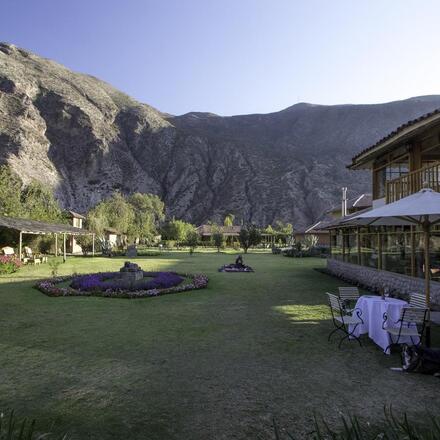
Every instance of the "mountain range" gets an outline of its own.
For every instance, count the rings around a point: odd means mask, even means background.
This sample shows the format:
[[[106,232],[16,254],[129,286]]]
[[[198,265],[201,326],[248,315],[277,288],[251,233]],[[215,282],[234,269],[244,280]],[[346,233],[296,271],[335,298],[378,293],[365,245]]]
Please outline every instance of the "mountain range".
[[[192,112],[179,116],[170,115],[133,99],[93,76],[74,72],[59,64],[7,43],[0,43],[0,162],[9,164],[25,183],[35,179],[50,185],[64,208],[83,212],[115,191],[124,193],[147,192],[159,195],[166,204],[167,214],[198,224],[208,221],[221,221],[226,214],[233,213],[238,221],[251,222],[261,225],[273,224],[277,220],[289,222],[300,228],[313,222],[332,206],[340,202],[341,186],[347,186],[352,196],[370,190],[370,175],[366,172],[353,172],[346,169],[351,157],[404,122],[440,107],[440,96],[422,96],[383,104],[363,105],[335,105],[331,106],[300,103],[275,113],[224,117],[209,113]]]

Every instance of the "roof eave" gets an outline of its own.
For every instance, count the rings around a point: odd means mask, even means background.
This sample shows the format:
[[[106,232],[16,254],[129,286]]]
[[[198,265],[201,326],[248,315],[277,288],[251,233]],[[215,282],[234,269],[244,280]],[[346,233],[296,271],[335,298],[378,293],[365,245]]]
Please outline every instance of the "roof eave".
[[[403,143],[420,131],[425,130],[429,126],[439,121],[440,119],[440,115],[438,112],[399,130],[398,128],[396,133],[380,142],[376,145],[367,149],[364,153],[361,153],[353,158],[351,164],[347,165],[347,169],[354,170],[366,168],[372,168],[368,166],[377,156],[379,152],[384,153],[384,150],[390,149],[399,143]]]

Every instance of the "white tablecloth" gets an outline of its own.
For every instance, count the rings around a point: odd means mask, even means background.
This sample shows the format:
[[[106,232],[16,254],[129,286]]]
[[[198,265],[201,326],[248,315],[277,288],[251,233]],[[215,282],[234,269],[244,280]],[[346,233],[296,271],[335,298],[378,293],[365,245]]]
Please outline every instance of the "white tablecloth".
[[[386,327],[399,327],[401,323],[395,324],[399,319],[401,309],[407,306],[407,302],[399,299],[391,298],[382,299],[380,296],[370,296],[366,295],[359,298],[356,304],[356,308],[360,309],[362,313],[361,318],[365,322],[357,327],[354,335],[359,336],[362,334],[368,334],[371,339],[385,351],[385,350],[392,341],[388,332],[382,328],[384,312],[386,312],[388,316]],[[412,344],[410,336],[400,336],[399,343],[407,343]],[[418,339],[414,338],[414,342],[418,343]],[[390,354],[389,349],[385,354]]]

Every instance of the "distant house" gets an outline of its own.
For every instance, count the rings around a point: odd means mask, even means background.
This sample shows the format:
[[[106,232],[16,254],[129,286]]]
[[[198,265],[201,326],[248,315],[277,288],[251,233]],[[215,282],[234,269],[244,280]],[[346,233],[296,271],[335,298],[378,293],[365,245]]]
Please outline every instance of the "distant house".
[[[112,246],[110,247],[122,245],[123,241],[124,241],[125,235],[113,228],[108,227],[104,229],[104,237],[107,242]]]
[[[85,221],[86,217],[81,214],[77,213],[73,211],[67,211],[67,216],[70,220],[71,225],[76,228],[83,229],[83,222]],[[69,238],[67,245],[67,252],[74,254],[82,253],[82,249],[80,245],[76,242],[76,238],[72,234]]]
[[[235,241],[237,241],[242,227],[240,226],[221,226],[204,224],[206,225],[201,225],[195,229],[200,236],[202,242],[207,242],[211,241],[214,233],[218,230],[222,233],[225,238],[227,242],[232,243]]]
[[[346,204],[343,199],[338,206],[335,206],[325,213],[329,215],[334,218],[340,218],[363,210],[372,207],[372,193],[364,193],[352,198],[346,200]],[[343,214],[344,207],[346,212]]]
[[[303,229],[295,230],[294,235],[295,239],[301,241],[308,235],[314,235],[318,237],[318,245],[325,246],[330,246],[330,232],[329,228],[335,225],[344,217],[348,217],[354,214],[359,213],[372,207],[372,195],[368,193],[365,193],[349,199],[343,196],[340,204],[333,207],[327,211],[321,220],[314,223],[314,224]]]
[[[199,234],[201,238],[202,242],[208,242],[212,240],[212,236],[217,229],[222,233],[225,239],[228,244],[232,244],[235,242],[239,243],[239,237],[242,226],[232,226],[202,225],[195,229]],[[280,239],[282,242],[286,243],[288,240],[289,234],[282,234],[278,232],[271,234],[267,233],[263,231],[261,234],[261,243],[269,247],[275,245],[276,240]]]
[[[314,235],[318,237],[318,246],[330,246],[330,239],[329,230],[327,229],[327,225],[328,221],[323,220],[316,223],[303,229],[295,230],[294,233],[294,237],[296,241],[302,241],[308,236]]]

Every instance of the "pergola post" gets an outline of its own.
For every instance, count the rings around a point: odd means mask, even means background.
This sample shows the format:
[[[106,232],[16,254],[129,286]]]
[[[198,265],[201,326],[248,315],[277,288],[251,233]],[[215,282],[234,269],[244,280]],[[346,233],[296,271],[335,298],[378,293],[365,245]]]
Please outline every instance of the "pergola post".
[[[427,219],[423,225],[424,236],[425,246],[424,252],[425,268],[425,289],[427,312],[427,319],[425,333],[425,343],[427,347],[431,347],[431,339],[430,316],[430,254],[430,225]]]
[[[23,233],[24,232],[20,231],[19,236],[19,259],[21,262],[22,258],[22,241]]]
[[[331,258],[333,253],[332,248],[332,232],[330,228],[329,230],[329,250],[330,256]]]
[[[378,269],[381,270],[382,270],[382,238],[380,230],[377,233],[377,240],[378,258]]]
[[[66,233],[63,233],[63,262],[66,262]]]
[[[95,234],[92,234],[92,255],[94,258],[95,254]]]
[[[58,235],[59,234],[55,233],[55,257],[59,256],[58,255]]]
[[[411,226],[411,272],[411,276],[415,277],[417,276],[416,269],[416,256],[415,251],[416,245],[414,229],[414,226]]]
[[[342,247],[342,260],[345,261],[346,261],[346,245],[345,241],[346,237],[344,233],[344,232],[343,228],[342,230],[338,230],[341,231]]]

